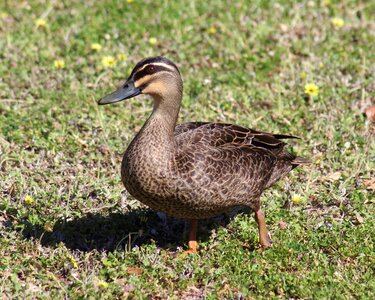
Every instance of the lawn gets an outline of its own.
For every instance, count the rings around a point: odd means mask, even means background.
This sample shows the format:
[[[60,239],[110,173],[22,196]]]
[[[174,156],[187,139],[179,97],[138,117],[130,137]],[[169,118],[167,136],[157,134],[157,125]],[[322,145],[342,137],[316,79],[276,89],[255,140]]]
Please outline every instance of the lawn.
[[[167,299],[373,299],[375,292],[374,267],[374,182],[375,158],[374,127],[363,114],[366,107],[375,102],[375,29],[373,1],[238,1],[84,1],[5,1],[0,2],[0,291],[3,299]],[[179,65],[184,81],[184,96],[179,122],[206,121],[234,123],[259,130],[298,136],[302,139],[289,141],[293,151],[312,160],[311,165],[296,169],[286,178],[264,193],[262,201],[274,243],[272,248],[264,251],[258,248],[257,229],[253,216],[242,209],[201,222],[198,235],[200,247],[198,255],[183,255],[187,239],[184,221],[171,218],[147,208],[130,196],[121,183],[119,170],[123,152],[152,110],[151,100],[144,96],[109,106],[99,107],[96,101],[119,86],[140,59],[152,55],[165,55]],[[314,96],[305,92],[306,84],[312,84]]]

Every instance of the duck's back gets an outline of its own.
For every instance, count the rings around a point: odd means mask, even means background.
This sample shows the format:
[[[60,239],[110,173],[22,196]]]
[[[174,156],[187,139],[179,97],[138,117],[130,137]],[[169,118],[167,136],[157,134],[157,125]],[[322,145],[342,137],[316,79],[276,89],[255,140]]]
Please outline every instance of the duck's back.
[[[219,123],[201,122],[192,122],[181,124],[176,126],[175,133],[177,148],[182,153],[189,153],[188,147],[196,148],[196,152],[202,152],[206,145],[213,153],[214,157],[212,158],[227,164],[232,160],[234,163],[242,162],[241,169],[254,179],[259,176],[262,172],[258,167],[267,169],[270,174],[269,179],[266,186],[261,188],[267,188],[285,175],[297,165],[309,161],[291,154],[285,149],[286,143],[280,139],[294,138],[298,138],[294,136],[274,134],[262,132],[236,125]],[[246,168],[250,165],[250,169]],[[224,164],[222,167],[226,168]]]

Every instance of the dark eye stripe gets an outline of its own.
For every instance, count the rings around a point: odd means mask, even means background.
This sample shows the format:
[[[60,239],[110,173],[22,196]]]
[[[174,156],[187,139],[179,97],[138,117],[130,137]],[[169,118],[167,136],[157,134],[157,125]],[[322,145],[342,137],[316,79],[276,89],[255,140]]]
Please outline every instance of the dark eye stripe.
[[[134,74],[134,81],[136,81],[145,76],[148,75],[154,74],[158,72],[164,71],[171,72],[172,74],[172,70],[166,67],[161,66],[157,65],[149,65],[149,66]]]

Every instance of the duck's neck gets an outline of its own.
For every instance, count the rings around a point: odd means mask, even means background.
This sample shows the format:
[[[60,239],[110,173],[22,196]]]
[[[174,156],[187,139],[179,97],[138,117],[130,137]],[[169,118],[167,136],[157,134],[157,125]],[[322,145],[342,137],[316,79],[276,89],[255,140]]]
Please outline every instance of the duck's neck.
[[[173,93],[163,96],[165,97],[155,96],[154,99],[154,105],[153,112],[144,125],[138,135],[139,139],[143,136],[148,136],[148,144],[151,138],[153,140],[152,144],[160,149],[163,148],[169,148],[174,146],[174,132],[178,117],[180,107],[181,97],[181,93],[176,92],[174,95]]]
[[[164,99],[160,97],[154,97],[154,105],[152,114],[150,118],[154,118],[158,120],[159,123],[163,123],[165,127],[165,131],[168,135],[173,136],[175,127],[177,122],[180,106],[181,98],[176,96],[173,100],[168,99]]]

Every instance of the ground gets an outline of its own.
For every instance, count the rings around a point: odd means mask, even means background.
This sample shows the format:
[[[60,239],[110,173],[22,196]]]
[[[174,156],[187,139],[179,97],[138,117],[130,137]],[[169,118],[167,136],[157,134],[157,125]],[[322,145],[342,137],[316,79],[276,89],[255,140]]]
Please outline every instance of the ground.
[[[268,299],[272,298],[335,299],[373,299],[375,290],[374,275],[374,168],[374,144],[373,127],[362,112],[375,100],[374,55],[374,3],[370,1],[248,1],[89,1],[1,1],[0,6],[0,291],[3,299],[129,298],[172,299]],[[312,159],[313,164],[296,169],[284,180],[264,193],[262,201],[274,243],[272,248],[265,251],[258,248],[256,224],[252,216],[242,210],[202,222],[199,228],[199,254],[181,255],[186,246],[183,222],[148,209],[131,197],[122,187],[119,170],[122,154],[151,111],[151,100],[144,96],[101,108],[95,102],[120,85],[138,60],[151,55],[166,55],[180,67],[184,82],[184,97],[179,122],[194,121],[228,122],[275,133],[298,135],[302,139],[289,142],[295,153]]]

